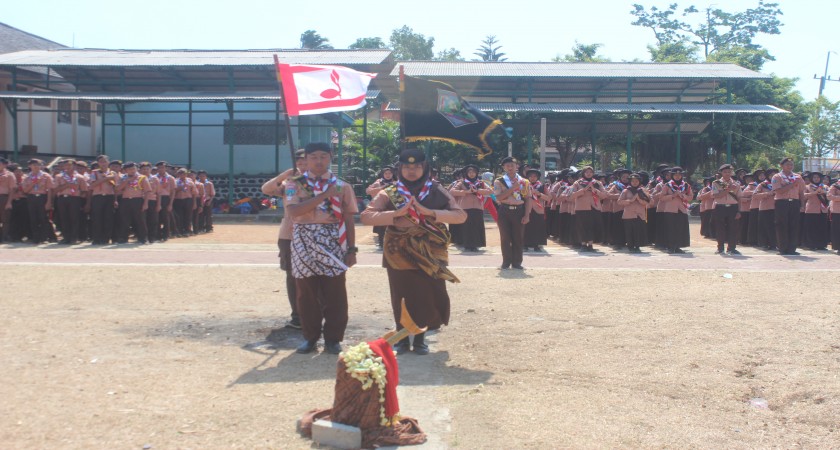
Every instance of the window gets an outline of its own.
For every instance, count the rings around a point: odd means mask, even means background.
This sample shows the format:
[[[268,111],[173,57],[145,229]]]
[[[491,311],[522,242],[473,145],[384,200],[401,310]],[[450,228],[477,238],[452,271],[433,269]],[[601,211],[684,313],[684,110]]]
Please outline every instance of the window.
[[[78,103],[78,108],[79,110],[78,115],[77,122],[79,126],[84,126],[91,127],[91,104],[89,101],[79,100]]]
[[[282,144],[286,139],[286,132],[284,122],[276,122],[273,120],[225,120],[224,125],[224,144],[245,145],[276,145],[278,135]]]
[[[72,100],[58,100],[58,110],[57,119],[58,123],[72,123]]]
[[[51,99],[37,98],[35,99],[34,100],[34,105],[37,106],[41,107],[50,108],[52,107],[52,103]]]

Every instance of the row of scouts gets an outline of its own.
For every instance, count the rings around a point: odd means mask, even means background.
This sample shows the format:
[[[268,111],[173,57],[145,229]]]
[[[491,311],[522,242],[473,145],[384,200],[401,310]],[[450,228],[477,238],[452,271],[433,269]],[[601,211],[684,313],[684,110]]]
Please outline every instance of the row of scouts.
[[[34,244],[49,242],[70,245],[88,241],[95,245],[126,244],[132,234],[140,244],[165,241],[171,237],[182,237],[212,231],[212,201],[216,191],[204,171],[195,172],[171,166],[162,160],[156,164],[112,161],[102,154],[90,165],[80,160],[67,159],[59,161],[50,172],[40,158],[28,160],[28,172],[0,157],[0,205],[4,206],[0,225],[0,242],[26,242]]]
[[[282,269],[286,271],[286,290],[293,316],[286,326],[302,329],[303,341],[295,351],[304,354],[316,351],[319,340],[323,337],[325,352],[340,354],[349,315],[345,274],[356,262],[357,253],[354,217],[358,210],[352,186],[334,176],[329,169],[333,154],[328,143],[311,143],[296,153],[295,167],[266,182],[262,187],[263,194],[282,197],[285,214],[281,223],[278,244]],[[382,228],[383,265],[389,281],[391,302],[396,328],[402,328],[399,322],[403,303],[418,327],[435,330],[449,323],[450,302],[445,283],[460,281],[447,268],[450,236],[446,224],[464,223],[466,215],[449,192],[433,179],[423,151],[408,148],[400,154],[398,163],[389,169],[392,182],[376,191],[367,207],[361,214],[362,223]],[[422,356],[430,352],[423,333],[394,344],[397,354],[412,351]]]
[[[725,178],[708,177],[704,179],[704,187],[697,196],[700,201],[701,235],[711,239],[717,239],[718,230],[711,225],[718,221],[719,216],[724,216],[727,224],[733,223],[735,230],[726,234],[728,240],[735,240],[740,244],[791,255],[797,255],[796,248],[801,247],[817,251],[826,250],[829,243],[840,255],[840,182],[831,180],[830,176],[817,172],[804,172],[800,175],[792,172],[793,162],[787,158],[781,162],[781,171],[775,168],[759,169],[749,174],[745,169],[739,169]],[[715,189],[732,192],[725,198],[727,210],[721,211],[715,204]]]

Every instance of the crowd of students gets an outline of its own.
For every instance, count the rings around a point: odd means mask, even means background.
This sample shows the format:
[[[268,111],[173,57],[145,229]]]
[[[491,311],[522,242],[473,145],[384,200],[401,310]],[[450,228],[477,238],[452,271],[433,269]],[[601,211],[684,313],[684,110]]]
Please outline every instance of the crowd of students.
[[[94,245],[126,244],[132,236],[141,244],[165,241],[172,237],[185,237],[213,230],[212,207],[215,190],[205,171],[194,171],[170,165],[163,160],[155,164],[113,161],[101,154],[91,165],[82,160],[64,159],[48,168],[40,158],[28,160],[28,171],[0,157],[0,203],[4,208],[0,225],[0,242],[54,243],[70,245],[88,242]]]

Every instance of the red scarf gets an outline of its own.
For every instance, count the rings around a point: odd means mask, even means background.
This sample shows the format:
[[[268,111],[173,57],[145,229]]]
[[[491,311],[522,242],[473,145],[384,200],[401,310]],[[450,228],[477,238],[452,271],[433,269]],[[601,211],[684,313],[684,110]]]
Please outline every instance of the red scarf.
[[[580,185],[585,189],[591,184],[597,182],[594,178],[587,181],[585,178],[583,178],[579,180]],[[597,194],[594,189],[591,191],[592,195],[594,204],[599,204],[600,200]]]
[[[403,205],[411,199],[411,194],[407,187],[401,181],[397,181],[396,186],[397,191],[402,197],[404,201]],[[417,211],[415,206],[412,206],[409,210],[409,215],[414,222],[422,225],[426,225],[425,217]],[[428,196],[433,185],[432,181],[430,178],[424,185],[417,197],[417,201],[422,201]]]
[[[666,184],[671,188],[673,192],[685,193],[687,191],[688,185],[684,180],[678,186],[673,179]],[[684,207],[688,210],[689,203],[685,200],[681,199]]]
[[[476,182],[472,182],[468,179],[466,177],[463,181],[464,185],[469,189],[482,189],[485,187],[483,181],[476,179]],[[475,194],[478,199],[483,206],[484,203],[484,196],[476,192]]]
[[[326,201],[331,209],[332,213],[338,222],[339,228],[339,243],[342,249],[346,251],[347,245],[346,224],[344,220],[344,216],[342,211],[340,198],[337,196],[332,196]],[[328,190],[330,185],[338,185],[337,178],[328,172],[328,179],[319,178],[313,181],[310,177],[308,171],[302,174],[308,185],[313,190],[313,195],[317,195]]]
[[[389,420],[399,413],[399,404],[396,391],[399,380],[399,373],[398,364],[393,352],[392,347],[382,338],[368,342],[369,347],[375,354],[381,358],[386,371],[385,402],[385,410],[386,418]]]

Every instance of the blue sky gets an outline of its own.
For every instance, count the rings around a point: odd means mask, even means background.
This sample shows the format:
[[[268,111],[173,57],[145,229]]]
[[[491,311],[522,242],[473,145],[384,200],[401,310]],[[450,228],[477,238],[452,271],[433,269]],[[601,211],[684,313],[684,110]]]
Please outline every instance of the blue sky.
[[[5,4],[0,20],[10,25],[61,43],[83,48],[164,49],[242,49],[299,47],[299,34],[308,29],[316,30],[336,48],[344,48],[360,37],[380,37],[386,42],[392,30],[407,25],[419,33],[435,38],[435,52],[453,46],[469,59],[486,35],[495,34],[510,61],[549,61],[553,56],[568,54],[575,41],[604,44],[601,53],[615,61],[639,59],[650,60],[645,46],[655,43],[651,30],[630,25],[633,0],[569,1],[565,0],[475,1],[438,0],[374,2],[324,0],[296,2],[289,1],[153,0],[140,1],[86,0],[40,0]],[[836,33],[840,2],[824,0],[780,0],[783,26],[781,35],[759,37],[756,42],[767,47],[777,60],[766,65],[763,72],[801,79],[796,86],[807,100],[816,97],[820,82],[812,78],[825,70],[826,54],[832,50],[829,74],[833,79],[840,79],[840,41]],[[718,0],[717,3],[680,2],[681,8],[693,4],[700,9],[712,5],[731,11],[740,11],[757,5],[758,0]],[[840,100],[840,82],[828,82],[824,94],[833,100]],[[647,6],[664,7],[672,1],[635,1]]]

